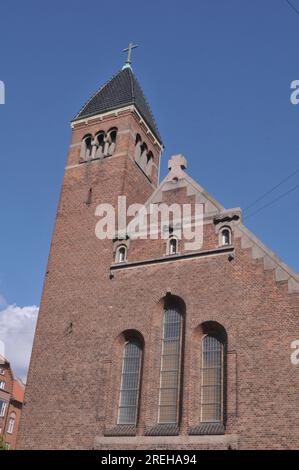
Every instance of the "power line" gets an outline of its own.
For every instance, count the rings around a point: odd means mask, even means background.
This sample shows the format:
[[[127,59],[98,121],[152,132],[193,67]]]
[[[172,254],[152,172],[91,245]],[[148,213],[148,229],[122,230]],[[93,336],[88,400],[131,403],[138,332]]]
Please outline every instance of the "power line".
[[[295,175],[299,173],[299,168],[282,180],[277,184],[273,187],[271,188],[255,200],[246,207],[244,208],[244,212],[255,205],[267,196],[273,192],[282,185],[289,180]]]
[[[296,13],[297,14],[299,15],[299,10],[294,6],[290,0],[286,0],[286,1],[288,4]]]
[[[294,191],[299,188],[299,184],[298,184],[286,192],[282,194],[273,200],[263,206],[252,213],[245,217],[245,219],[247,219],[255,215],[263,210],[268,207],[274,204],[281,199],[288,195]]]

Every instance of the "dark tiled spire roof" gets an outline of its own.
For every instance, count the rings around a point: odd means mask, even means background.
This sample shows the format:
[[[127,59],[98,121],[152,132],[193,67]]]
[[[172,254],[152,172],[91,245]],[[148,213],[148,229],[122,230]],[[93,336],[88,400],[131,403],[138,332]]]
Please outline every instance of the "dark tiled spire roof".
[[[90,99],[81,109],[74,119],[75,120],[87,117],[130,105],[135,105],[137,109],[152,131],[160,142],[161,143],[161,138],[156,124],[148,103],[144,95],[141,87],[130,67],[124,68],[115,75],[93,95]]]

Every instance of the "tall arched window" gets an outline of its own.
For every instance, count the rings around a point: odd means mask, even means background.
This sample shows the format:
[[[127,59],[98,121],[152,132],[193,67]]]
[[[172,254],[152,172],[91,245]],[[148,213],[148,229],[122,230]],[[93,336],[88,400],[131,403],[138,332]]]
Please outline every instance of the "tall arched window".
[[[159,406],[158,421],[160,424],[165,423],[178,423],[179,417],[179,398],[181,359],[182,327],[182,316],[179,310],[176,306],[168,306],[164,312],[163,326],[162,351],[160,377],[159,402]]]
[[[208,334],[202,338],[202,366],[201,389],[201,422],[223,422],[223,343],[214,335]]]
[[[123,355],[122,370],[120,392],[118,416],[118,424],[136,424],[137,418],[140,381],[140,376],[142,352],[141,344],[136,339],[128,342],[124,345]]]

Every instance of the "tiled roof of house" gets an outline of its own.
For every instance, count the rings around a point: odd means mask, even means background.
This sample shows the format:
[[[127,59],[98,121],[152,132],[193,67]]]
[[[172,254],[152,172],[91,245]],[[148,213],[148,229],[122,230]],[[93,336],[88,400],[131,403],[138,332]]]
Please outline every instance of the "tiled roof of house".
[[[13,391],[12,395],[13,399],[19,401],[17,402],[23,403],[24,397],[25,386],[21,380],[19,379],[15,379],[13,385]]]

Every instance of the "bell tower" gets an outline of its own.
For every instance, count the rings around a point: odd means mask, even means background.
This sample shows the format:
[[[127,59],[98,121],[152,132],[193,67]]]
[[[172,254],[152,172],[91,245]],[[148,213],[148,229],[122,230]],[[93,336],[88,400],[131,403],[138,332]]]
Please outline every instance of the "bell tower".
[[[96,223],[95,208],[102,203],[108,203],[117,208],[118,196],[126,196],[128,205],[132,203],[144,203],[157,187],[162,143],[158,129],[147,101],[131,67],[131,54],[133,45],[129,45],[128,58],[123,68],[93,94],[80,110],[71,122],[72,134],[49,256],[26,389],[25,405],[20,426],[18,448],[35,448],[92,448],[95,434],[103,432],[105,409],[105,381],[107,353],[111,345],[106,339],[114,336],[113,326],[122,310],[121,305],[116,305],[123,294],[109,278],[110,268],[115,256],[113,240],[99,240],[95,234]]]
[[[95,172],[90,168],[97,168],[96,173],[105,172],[111,166],[118,165],[118,178],[122,183],[122,190],[129,198],[130,184],[134,178],[136,183],[140,184],[148,193],[157,187],[159,175],[160,156],[162,148],[162,141],[155,121],[149,106],[141,88],[131,68],[131,49],[136,46],[130,44],[128,50],[128,58],[123,68],[96,92],[84,105],[72,121],[72,138],[66,170],[77,167],[82,167],[82,173],[88,173],[84,167],[89,167],[88,174]]]

